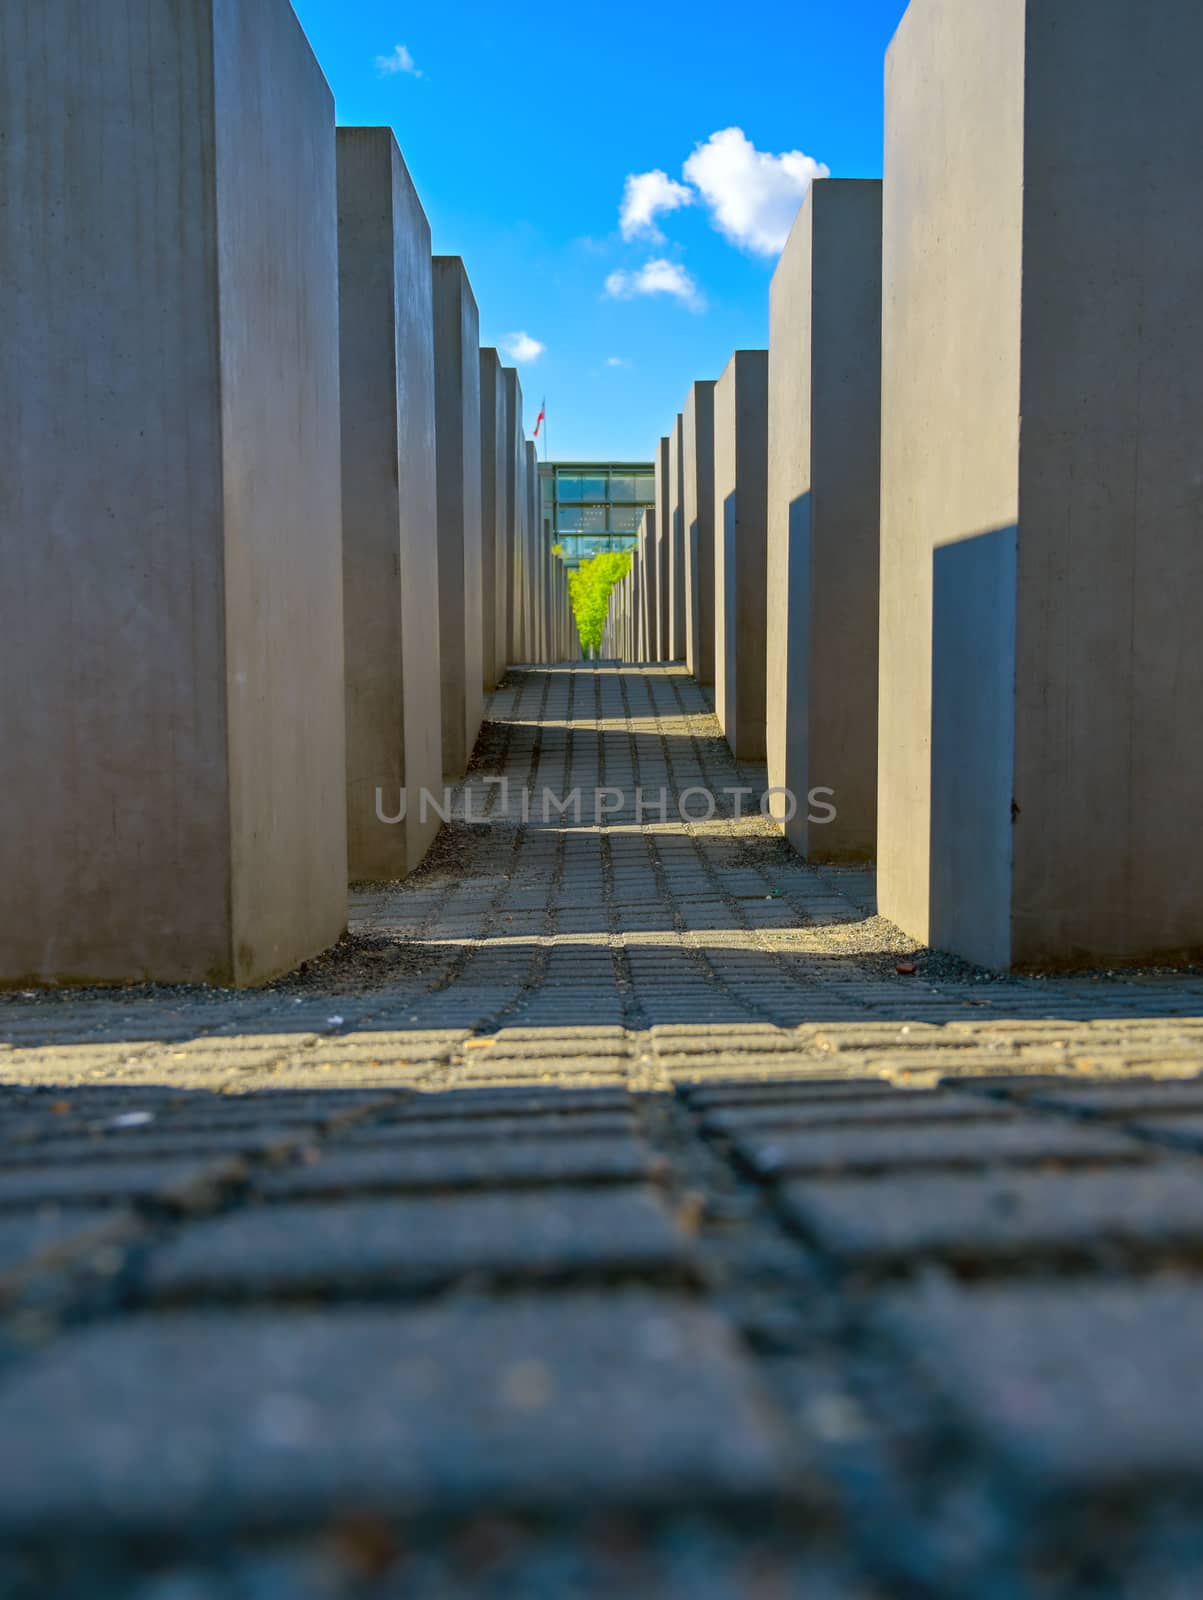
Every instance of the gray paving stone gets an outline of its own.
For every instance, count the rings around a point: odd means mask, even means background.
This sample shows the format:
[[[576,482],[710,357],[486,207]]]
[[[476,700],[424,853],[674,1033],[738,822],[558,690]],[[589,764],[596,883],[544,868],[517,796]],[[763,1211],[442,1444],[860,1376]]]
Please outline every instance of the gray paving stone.
[[[259,1192],[270,1197],[457,1189],[512,1186],[546,1186],[561,1183],[621,1183],[647,1179],[655,1169],[654,1159],[647,1148],[634,1138],[613,1136],[606,1138],[534,1139],[441,1141],[428,1147],[410,1139],[389,1147],[346,1149],[328,1145],[313,1162],[261,1177],[257,1185]]]
[[[634,1188],[549,1194],[504,1193],[276,1205],[248,1208],[184,1227],[152,1254],[144,1275],[145,1293],[152,1299],[195,1299],[207,1296],[250,1298],[304,1292],[338,1295],[436,1288],[470,1274],[529,1281],[596,1275],[679,1275],[688,1269],[692,1253],[656,1194]]]
[[[707,1131],[734,1134],[827,1127],[902,1127],[917,1123],[928,1126],[1014,1121],[1023,1116],[1021,1108],[999,1101],[989,1101],[981,1097],[959,1096],[932,1091],[898,1093],[891,1098],[850,1098],[844,1101],[809,1103],[801,1100],[772,1104],[728,1106],[705,1113],[702,1124]]]
[[[62,1209],[46,1207],[28,1214],[0,1216],[0,1279],[77,1248],[83,1248],[119,1238],[133,1226],[133,1219],[117,1210]]]
[[[1203,1115],[1203,1083],[1191,1081],[1151,1081],[1107,1087],[1086,1083],[1036,1087],[1023,1097],[1030,1103],[1076,1114],[1116,1118],[1177,1113]]]
[[[1009,1461],[1026,1495],[1065,1493],[1164,1499],[1176,1486],[1203,1487],[1203,1394],[1198,1381],[1199,1348],[1203,1337],[1203,1284],[1131,1281],[932,1291],[884,1308],[880,1315],[965,1417],[984,1451]]]
[[[730,1106],[790,1106],[867,1100],[894,1101],[904,1092],[881,1080],[835,1079],[824,1077],[819,1079],[778,1079],[768,1082],[737,1083],[725,1082],[714,1084],[684,1086],[681,1091],[690,1106],[702,1110]]]
[[[159,1202],[170,1205],[198,1203],[245,1175],[246,1169],[239,1161],[227,1158],[213,1161],[180,1159],[140,1162],[87,1161],[54,1167],[18,1168],[0,1172],[0,1210],[26,1209],[53,1203],[84,1205],[109,1205],[127,1202]]]
[[[232,1130],[216,1129],[172,1129],[160,1123],[147,1130],[44,1140],[0,1147],[0,1170],[61,1162],[154,1162],[184,1157],[207,1158],[226,1156],[266,1157],[279,1155],[304,1143],[307,1137],[316,1135],[318,1130],[301,1125],[289,1128],[266,1126]]]
[[[936,1259],[967,1266],[1093,1263],[1127,1257],[1149,1260],[1196,1254],[1203,1246],[1203,1170],[1170,1162],[1094,1172],[994,1171],[974,1177],[950,1174],[898,1174],[886,1180],[797,1181],[785,1185],[780,1194],[787,1213],[823,1251],[849,1264],[896,1268]]]
[[[1130,1125],[1133,1132],[1178,1148],[1199,1152],[1203,1152],[1203,1113],[1191,1116],[1154,1117],[1135,1121]]]
[[[158,1315],[82,1330],[6,1377],[0,1389],[0,1430],[9,1460],[21,1462],[0,1499],[0,1536],[51,1540],[97,1532],[167,1534],[186,1526],[305,1527],[341,1513],[411,1517],[482,1510],[762,1504],[788,1486],[786,1456],[749,1367],[716,1317],[679,1299],[633,1291],[456,1304],[415,1311],[353,1310],[312,1314],[264,1312]]]
[[[416,1141],[444,1142],[448,1141],[512,1139],[631,1137],[638,1129],[633,1112],[584,1111],[564,1114],[538,1112],[474,1118],[467,1124],[455,1118],[420,1119],[413,1117],[357,1126],[336,1135],[338,1147]]]
[[[1021,1165],[1136,1162],[1150,1159],[1150,1148],[1118,1131],[1085,1127],[1032,1118],[1018,1122],[879,1126],[826,1128],[817,1130],[743,1131],[730,1134],[734,1148],[763,1177],[814,1172],[871,1173],[923,1168],[978,1169],[991,1165]]]
[[[652,1528],[612,1513],[600,1526],[580,1531],[561,1526],[536,1532],[507,1525],[504,1538],[480,1551],[469,1536],[401,1548],[387,1576],[375,1584],[363,1577],[374,1553],[371,1530],[349,1529],[343,1539],[270,1550],[239,1550],[217,1573],[184,1561],[136,1588],[121,1590],[122,1600],[416,1600],[565,1600],[614,1600],[614,1596],[654,1596],[656,1600],[746,1600],[751,1580],[760,1596],[794,1596],[804,1583],[804,1600],[871,1600],[849,1566],[810,1539],[761,1537],[748,1541],[719,1522],[671,1516]],[[1157,1600],[1181,1600],[1167,1593]]]

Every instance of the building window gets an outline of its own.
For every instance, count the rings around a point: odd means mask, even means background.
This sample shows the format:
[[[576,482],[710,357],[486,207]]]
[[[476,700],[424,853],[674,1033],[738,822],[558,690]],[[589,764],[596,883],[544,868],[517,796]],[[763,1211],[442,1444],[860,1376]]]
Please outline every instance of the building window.
[[[544,519],[552,541],[561,546],[564,559],[570,566],[600,551],[630,549],[637,541],[640,521],[644,510],[654,505],[655,493],[654,467],[650,464],[544,463],[540,467]]]

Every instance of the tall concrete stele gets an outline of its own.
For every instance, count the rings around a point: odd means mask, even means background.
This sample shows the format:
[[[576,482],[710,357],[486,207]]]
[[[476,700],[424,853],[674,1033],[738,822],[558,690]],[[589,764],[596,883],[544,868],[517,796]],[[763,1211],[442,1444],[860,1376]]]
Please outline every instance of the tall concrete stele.
[[[763,760],[765,755],[766,613],[766,516],[768,357],[765,350],[736,351],[714,389],[715,657],[715,710],[724,735],[736,759]]]
[[[91,28],[87,50],[63,22],[70,8],[43,0],[6,0],[0,7],[0,428],[6,465],[0,471],[0,763],[1,982],[158,980],[252,983],[285,971],[336,941],[347,922],[335,130],[332,95],[287,1],[118,8],[136,22]]]
[[[484,689],[491,692],[503,678],[507,663],[505,642],[506,628],[505,594],[506,526],[506,497],[508,410],[505,381],[497,349],[487,346],[480,351],[483,632],[482,644]]]
[[[536,539],[517,375],[478,348],[478,314],[461,261],[432,262],[429,224],[390,129],[335,129],[333,98],[288,0],[116,0],[79,49],[80,0],[8,0],[0,9],[0,421],[6,452],[0,475],[0,881],[14,914],[0,917],[0,986],[151,981],[254,985],[334,945],[347,925],[347,878],[400,877],[419,863],[440,823],[446,731],[452,776],[465,767],[481,719],[483,686],[499,680],[517,644],[536,661],[569,639],[565,575]]]
[[[462,258],[436,255],[433,264],[438,489],[439,623],[440,628],[443,772],[450,779],[463,775],[474,747],[483,715],[483,640],[481,418],[479,312]]]
[[[686,627],[685,648],[686,668],[701,685],[714,684],[714,382],[701,380],[690,387],[683,412],[682,455]]]
[[[504,528],[504,553],[497,597],[498,613],[498,639],[501,646],[501,676],[506,665],[519,659],[521,574],[521,528],[524,504],[525,453],[521,386],[516,368],[503,367],[501,371],[506,400],[504,448],[505,465]]]
[[[533,441],[524,439],[524,521],[525,571],[524,598],[523,659],[532,662],[545,660],[545,617],[542,603],[544,567],[541,553],[544,547],[540,518],[540,493],[537,450]]]
[[[421,805],[422,790],[440,800],[443,774],[440,683],[437,477],[430,228],[395,139],[388,128],[338,129],[340,312],[349,857],[351,880],[401,877],[420,863],[440,824],[436,810]]]
[[[640,613],[641,659],[654,662],[659,659],[659,595],[660,577],[658,563],[659,544],[656,529],[657,516],[655,510],[650,508],[643,513],[640,522],[638,556],[641,574],[640,595]]]
[[[868,860],[874,856],[877,806],[878,586],[882,185],[879,181],[827,180],[813,185],[796,220],[772,281],[769,364],[767,630],[767,757],[770,786],[790,791],[797,803],[784,833],[795,850],[815,861]],[[829,791],[813,808],[806,798],[814,788]]]
[[[654,537],[656,579],[655,584],[656,615],[652,660],[671,661],[671,619],[672,609],[671,580],[671,488],[670,436],[662,436],[658,442],[655,458],[655,516],[648,525]]]
[[[686,554],[683,497],[683,417],[679,412],[669,436],[667,488],[668,572],[668,660],[681,661],[686,659],[687,602]]]
[[[1202,9],[1197,0],[913,1],[887,56],[883,245],[883,393],[880,722],[880,907],[912,935],[995,966],[1173,961],[1203,953],[1203,739],[1203,225]]]

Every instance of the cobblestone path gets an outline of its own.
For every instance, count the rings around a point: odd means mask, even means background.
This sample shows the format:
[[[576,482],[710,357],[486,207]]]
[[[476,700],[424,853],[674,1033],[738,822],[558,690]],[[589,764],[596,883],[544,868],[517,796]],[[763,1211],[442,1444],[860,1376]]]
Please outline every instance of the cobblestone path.
[[[680,671],[578,668],[512,674],[494,698],[475,766],[430,863],[406,885],[362,887],[344,947],[264,992],[131,991],[0,998],[0,1460],[0,1596],[133,1596],[140,1600],[314,1600],[320,1596],[639,1596],[723,1600],[895,1595],[1192,1597],[1203,1590],[1203,981],[1160,973],[1000,981],[915,946],[873,915],[871,872],[806,868],[754,812],[765,774],[733,765],[701,693]],[[748,788],[752,815],[681,822],[681,792]],[[582,817],[540,818],[541,790],[582,791]],[[628,797],[599,828],[591,812],[597,787]]]

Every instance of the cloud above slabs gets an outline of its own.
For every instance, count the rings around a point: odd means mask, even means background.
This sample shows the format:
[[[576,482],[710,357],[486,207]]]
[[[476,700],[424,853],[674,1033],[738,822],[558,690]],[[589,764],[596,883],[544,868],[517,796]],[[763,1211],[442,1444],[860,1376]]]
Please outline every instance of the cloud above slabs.
[[[696,148],[684,164],[683,175],[699,191],[714,226],[729,242],[750,253],[768,257],[780,254],[795,218],[814,180],[830,176],[830,168],[798,150],[775,154],[758,151],[740,128],[733,127],[714,133]]]
[[[502,341],[502,350],[515,363],[529,365],[535,363],[546,351],[547,346],[524,331],[507,334]]]
[[[377,56],[375,63],[377,74],[382,77],[407,75],[419,78],[423,75],[408,48],[403,44],[397,44],[389,54]]]
[[[631,174],[626,178],[619,219],[621,236],[628,242],[641,237],[656,243],[664,243],[664,236],[655,223],[656,217],[693,204],[696,198],[693,189],[670,178],[664,171],[657,169],[641,174]]]
[[[660,168],[627,176],[619,209],[619,232],[627,244],[642,240],[662,246],[668,242],[657,220],[697,205],[707,213],[711,226],[730,243],[751,256],[774,258],[779,254],[813,181],[830,176],[829,167],[798,149],[776,153],[759,150],[739,126],[718,130],[697,144],[683,164],[681,182]],[[693,277],[682,264],[661,253],[637,269],[617,269],[605,280],[606,295],[621,300],[654,295],[671,296],[696,311],[706,304]]]
[[[606,278],[605,287],[606,296],[620,301],[642,297],[665,296],[676,299],[693,311],[703,310],[705,303],[691,274],[678,262],[665,258],[654,258],[635,271],[616,270]]]

